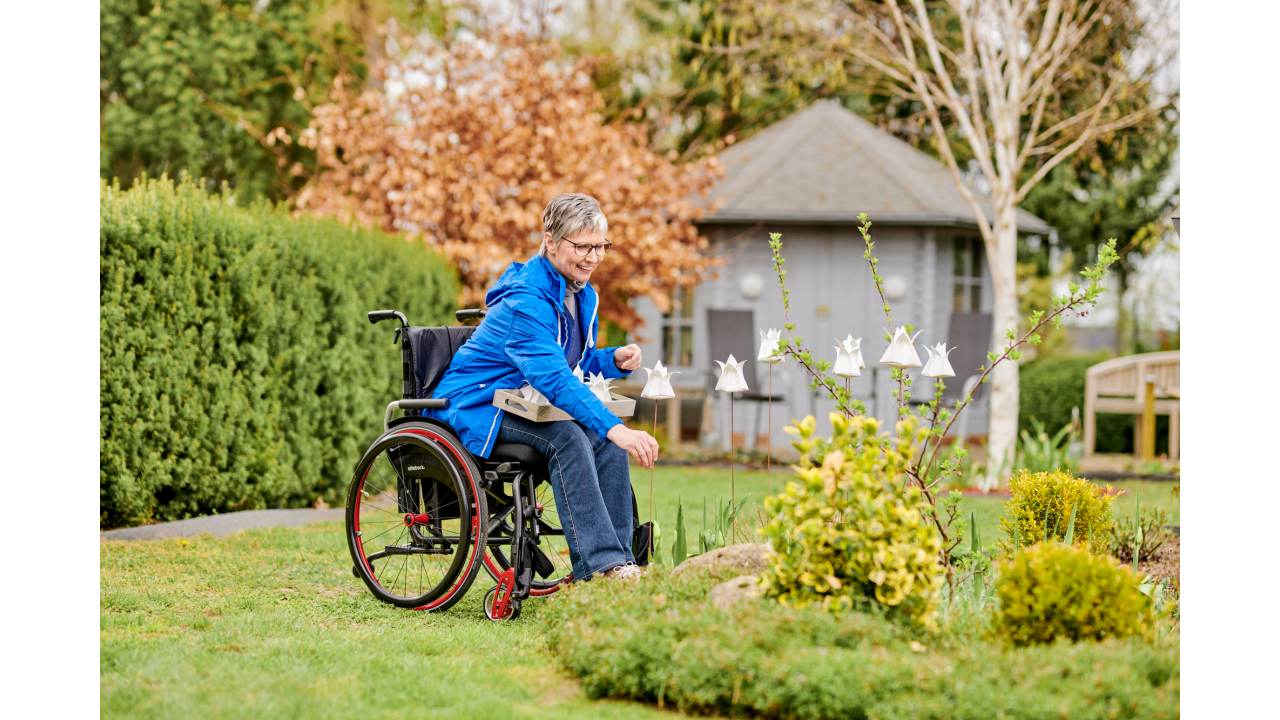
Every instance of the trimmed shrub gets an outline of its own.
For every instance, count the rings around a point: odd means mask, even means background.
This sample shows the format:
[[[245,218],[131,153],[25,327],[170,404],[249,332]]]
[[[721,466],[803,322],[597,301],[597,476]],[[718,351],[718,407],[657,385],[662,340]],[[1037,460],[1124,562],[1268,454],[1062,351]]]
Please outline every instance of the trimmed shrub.
[[[849,419],[832,412],[833,437],[815,441],[813,415],[788,430],[801,454],[796,480],[788,482],[782,494],[766,498],[764,505],[770,520],[761,533],[773,546],[769,567],[761,576],[766,596],[797,608],[817,603],[828,609],[848,609],[875,601],[891,612],[931,626],[943,579],[940,561],[942,543],[932,523],[932,508],[915,485],[905,488],[905,470],[926,430],[918,429],[915,416],[899,423],[896,439],[878,440],[879,420],[860,416]]]
[[[330,220],[290,217],[285,211],[260,204],[244,210],[232,206],[231,195],[209,196],[191,182],[173,183],[163,179],[140,183],[125,193],[103,183],[100,195],[100,526],[106,528],[245,509],[309,506],[318,496],[341,506],[342,489],[364,446],[380,431],[383,406],[400,395],[400,361],[388,328],[371,326],[364,313],[389,306],[405,311],[416,325],[448,322],[458,287],[453,273],[437,255],[397,237],[349,228]]]
[[[1049,542],[1019,551],[1010,562],[1003,563],[996,589],[999,605],[993,625],[995,633],[1016,646],[1051,643],[1060,638],[1076,641],[1127,637],[1131,635],[1150,637],[1153,619],[1151,598],[1139,590],[1137,580],[1130,571],[1107,555],[1095,555],[1082,549]]]
[[[996,718],[1178,718],[1180,689],[1179,653],[1177,643],[1150,643],[1140,640],[1016,647],[969,635],[932,632],[863,612],[827,613],[814,608],[787,608],[773,602],[744,601],[722,612],[707,602],[707,591],[721,578],[700,572],[672,575],[664,568],[653,567],[636,583],[591,582],[575,584],[549,598],[535,610],[558,663],[578,678],[587,697],[634,700],[697,715],[804,719],[875,718],[974,720]]]
[[[1024,469],[1013,476],[1009,484],[1012,497],[1004,502],[1005,514],[998,522],[1005,536],[998,541],[999,548],[1006,553],[1015,552],[1015,529],[1019,547],[1026,547],[1046,539],[1065,541],[1068,527],[1072,529],[1072,545],[1090,544],[1093,551],[1105,551],[1112,524],[1111,505],[1116,496],[1109,494],[1110,485],[1104,490],[1089,480],[1075,477],[1065,471],[1030,473]]]

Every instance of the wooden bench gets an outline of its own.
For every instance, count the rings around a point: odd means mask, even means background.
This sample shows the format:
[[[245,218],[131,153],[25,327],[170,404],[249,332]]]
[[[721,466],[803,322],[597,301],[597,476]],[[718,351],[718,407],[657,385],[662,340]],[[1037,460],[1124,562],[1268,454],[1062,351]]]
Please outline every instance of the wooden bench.
[[[1085,458],[1093,455],[1096,442],[1096,413],[1123,413],[1136,415],[1134,435],[1135,456],[1141,457],[1147,378],[1154,378],[1154,415],[1169,415],[1169,455],[1172,460],[1179,457],[1180,352],[1173,351],[1134,355],[1112,359],[1091,367],[1087,370],[1084,419],[1084,446]]]

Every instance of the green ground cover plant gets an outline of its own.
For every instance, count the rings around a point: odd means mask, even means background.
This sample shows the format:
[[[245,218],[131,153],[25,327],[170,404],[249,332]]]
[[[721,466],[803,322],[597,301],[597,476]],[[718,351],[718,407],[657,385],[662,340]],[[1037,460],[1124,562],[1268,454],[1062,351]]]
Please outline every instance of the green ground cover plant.
[[[379,409],[400,396],[399,354],[389,350],[389,330],[368,324],[366,311],[388,307],[404,310],[416,325],[450,322],[458,285],[450,268],[428,249],[382,233],[353,230],[331,220],[297,218],[262,204],[245,209],[235,207],[230,193],[207,195],[195,183],[148,180],[127,191],[102,183],[100,193],[100,526],[106,528],[245,509],[308,506],[318,497],[339,506],[353,464],[381,427]]]
[[[567,670],[580,678],[587,697],[632,699],[692,714],[789,718],[1173,718],[1179,715],[1179,664],[1177,643],[1152,643],[1136,640],[1010,648],[967,632],[947,629],[931,632],[865,612],[828,613],[816,608],[786,608],[774,602],[745,602],[721,612],[707,603],[707,590],[724,578],[705,571],[675,575],[658,568],[634,585],[595,582],[552,597],[541,612],[550,645]]]

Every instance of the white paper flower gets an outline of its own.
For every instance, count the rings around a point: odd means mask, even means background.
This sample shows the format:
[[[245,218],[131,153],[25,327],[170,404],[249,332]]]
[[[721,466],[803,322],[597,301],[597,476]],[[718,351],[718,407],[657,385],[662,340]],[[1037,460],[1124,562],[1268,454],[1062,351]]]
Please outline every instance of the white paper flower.
[[[954,377],[955,374],[948,360],[948,354],[955,348],[947,349],[945,343],[939,342],[936,347],[925,346],[929,353],[929,358],[924,367],[922,375],[936,378],[945,377]]]
[[[648,374],[646,383],[641,393],[641,397],[653,399],[670,399],[676,397],[671,382],[671,376],[680,373],[668,371],[659,360],[654,368],[644,368]]]
[[[880,364],[896,368],[913,368],[921,366],[921,362],[913,344],[915,337],[919,335],[920,331],[916,332],[915,336],[909,336],[904,326],[893,331],[890,345],[880,360]]]
[[[840,344],[835,347],[837,351],[837,356],[833,370],[834,374],[841,377],[848,378],[860,376],[860,369],[865,367],[860,350],[860,339],[854,339],[850,333],[846,340],[836,340]]]
[[[863,358],[860,347],[861,338],[854,339],[850,333],[844,342],[847,345],[852,344],[853,348],[851,354],[855,361],[857,369],[865,369],[867,366]]]
[[[612,399],[609,385],[610,381],[601,374],[592,373],[588,384],[591,392],[603,402],[607,403],[612,401]]]
[[[528,384],[524,384],[518,391],[519,396],[531,403],[541,405],[549,403],[543,394]]]
[[[574,376],[580,380],[581,382],[586,383],[586,379],[584,375],[583,371],[580,366],[576,366],[573,371]]]
[[[771,364],[781,363],[785,358],[779,353],[780,331],[776,329],[770,329],[767,334],[764,330],[760,331],[761,343],[757,359],[760,362]]]
[[[745,361],[736,361],[732,353],[726,362],[716,361],[721,367],[721,373],[715,390],[729,393],[749,390],[742,373]]]

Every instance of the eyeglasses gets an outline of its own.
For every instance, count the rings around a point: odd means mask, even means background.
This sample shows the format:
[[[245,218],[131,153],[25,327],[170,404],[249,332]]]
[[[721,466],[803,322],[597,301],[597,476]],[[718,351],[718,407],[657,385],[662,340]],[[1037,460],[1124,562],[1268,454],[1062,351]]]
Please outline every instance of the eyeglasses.
[[[612,247],[612,243],[608,242],[596,245],[585,243],[582,244],[574,243],[563,237],[560,239],[573,246],[576,255],[586,257],[594,251],[599,257],[603,257],[607,255]]]

